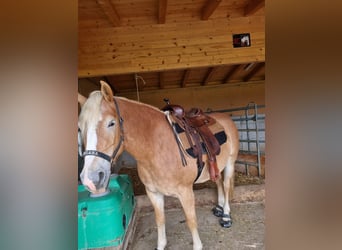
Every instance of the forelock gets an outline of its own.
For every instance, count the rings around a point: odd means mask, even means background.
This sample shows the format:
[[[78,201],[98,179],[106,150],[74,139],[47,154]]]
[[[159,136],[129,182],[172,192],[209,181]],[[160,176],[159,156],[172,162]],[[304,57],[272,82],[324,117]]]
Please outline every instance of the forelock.
[[[100,107],[102,99],[102,95],[100,91],[93,91],[89,96],[88,98],[82,107],[79,117],[79,126],[82,132],[82,133],[86,131],[88,126],[91,124],[95,124],[99,119],[100,114]]]

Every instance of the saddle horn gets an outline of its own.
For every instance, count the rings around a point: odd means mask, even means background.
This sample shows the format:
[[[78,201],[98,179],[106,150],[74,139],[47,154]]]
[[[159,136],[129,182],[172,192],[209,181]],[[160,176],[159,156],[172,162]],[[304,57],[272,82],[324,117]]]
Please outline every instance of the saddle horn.
[[[163,100],[168,106],[170,103],[170,102],[168,98],[164,98]]]

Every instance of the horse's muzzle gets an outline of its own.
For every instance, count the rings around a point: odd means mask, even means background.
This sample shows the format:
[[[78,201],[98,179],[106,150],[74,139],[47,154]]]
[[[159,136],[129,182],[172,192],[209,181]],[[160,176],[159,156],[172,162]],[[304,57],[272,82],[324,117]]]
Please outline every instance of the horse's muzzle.
[[[109,181],[110,173],[109,171],[105,171],[101,169],[99,169],[99,170],[91,172],[87,171],[81,173],[81,179],[82,183],[91,193],[96,194],[102,193],[106,191],[108,186]]]

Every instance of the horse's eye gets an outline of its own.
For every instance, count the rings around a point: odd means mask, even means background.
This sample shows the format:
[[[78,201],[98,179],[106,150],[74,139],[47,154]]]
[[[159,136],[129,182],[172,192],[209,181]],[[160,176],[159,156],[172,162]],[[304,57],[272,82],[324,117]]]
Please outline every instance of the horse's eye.
[[[111,120],[108,125],[108,128],[114,126],[115,125],[115,121],[113,120]]]

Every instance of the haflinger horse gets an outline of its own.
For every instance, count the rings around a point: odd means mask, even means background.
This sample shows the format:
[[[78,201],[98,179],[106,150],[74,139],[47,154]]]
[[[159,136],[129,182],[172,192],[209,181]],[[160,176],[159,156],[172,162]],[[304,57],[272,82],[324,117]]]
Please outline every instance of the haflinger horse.
[[[199,236],[195,207],[195,202],[193,188],[193,183],[201,183],[210,179],[209,170],[206,155],[203,155],[204,168],[198,177],[198,165],[195,158],[185,154],[187,165],[182,164],[179,147],[176,141],[174,133],[166,118],[165,112],[153,106],[113,95],[111,88],[107,83],[101,81],[101,91],[93,91],[86,100],[81,100],[82,107],[79,117],[80,139],[83,144],[84,167],[80,175],[83,185],[93,194],[99,194],[106,191],[110,175],[111,165],[125,149],[130,154],[137,160],[137,169],[139,177],[145,186],[146,192],[154,208],[158,235],[158,250],[164,249],[167,244],[165,227],[164,196],[171,196],[179,199],[184,211],[188,228],[191,232],[193,241],[193,249],[197,250],[202,249],[202,243]],[[218,203],[213,209],[213,213],[220,218],[220,225],[227,228],[232,225],[229,202],[232,194],[234,182],[234,165],[239,149],[239,141],[237,128],[227,113],[211,113],[210,115],[223,127],[227,138],[221,146],[220,151],[216,158],[218,168],[220,172],[216,182],[218,190]]]

